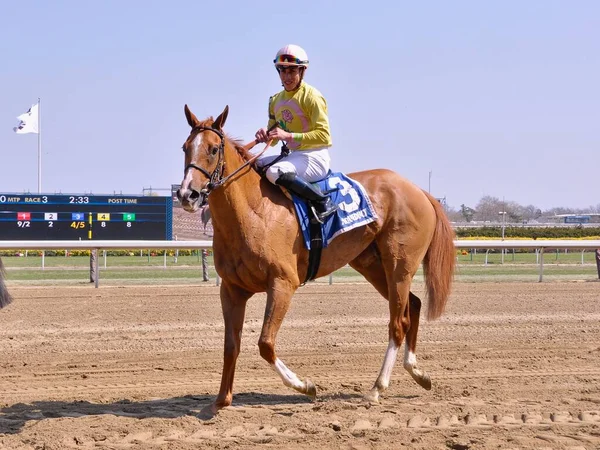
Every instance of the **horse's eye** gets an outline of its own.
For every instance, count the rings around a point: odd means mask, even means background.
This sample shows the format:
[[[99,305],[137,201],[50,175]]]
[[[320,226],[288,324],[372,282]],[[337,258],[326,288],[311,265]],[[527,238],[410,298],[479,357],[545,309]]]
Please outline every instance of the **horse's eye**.
[[[214,146],[216,147],[212,147],[211,149],[211,153],[213,156],[216,155],[217,151],[218,153],[218,147]]]

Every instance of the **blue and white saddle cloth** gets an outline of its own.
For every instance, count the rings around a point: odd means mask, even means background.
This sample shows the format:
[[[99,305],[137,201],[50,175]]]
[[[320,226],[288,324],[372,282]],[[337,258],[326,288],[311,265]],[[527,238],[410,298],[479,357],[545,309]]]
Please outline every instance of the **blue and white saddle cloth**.
[[[329,194],[333,202],[339,206],[335,214],[330,215],[321,226],[323,235],[323,246],[326,247],[336,236],[353,229],[370,223],[376,220],[377,216],[369,197],[361,184],[341,173],[331,173],[328,177],[314,184],[318,185],[322,192],[334,191]],[[310,219],[307,203],[302,199],[290,192],[293,200],[306,247],[310,251]]]

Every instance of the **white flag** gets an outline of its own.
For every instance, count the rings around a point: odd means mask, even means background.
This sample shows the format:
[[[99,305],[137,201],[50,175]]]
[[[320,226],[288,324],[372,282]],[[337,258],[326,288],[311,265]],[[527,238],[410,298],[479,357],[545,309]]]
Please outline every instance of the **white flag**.
[[[20,122],[18,126],[13,128],[14,131],[19,134],[32,133],[39,133],[38,124],[39,126],[38,108],[39,104],[36,103],[25,113],[18,116]]]

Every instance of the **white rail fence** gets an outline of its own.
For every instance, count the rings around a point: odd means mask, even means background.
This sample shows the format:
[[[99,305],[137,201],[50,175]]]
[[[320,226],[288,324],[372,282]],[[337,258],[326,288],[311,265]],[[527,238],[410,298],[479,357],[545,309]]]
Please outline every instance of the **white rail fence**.
[[[583,251],[600,249],[600,240],[545,240],[542,239],[538,240],[458,240],[454,241],[456,249],[482,249],[486,250],[486,264],[487,262],[487,252],[491,249],[509,250],[514,249],[531,249],[535,250],[538,256],[539,276],[539,282],[543,282],[544,252],[547,249],[560,249],[579,250]],[[502,254],[502,262],[504,262],[504,251]],[[582,255],[582,263],[583,261],[583,253]]]
[[[58,241],[0,241],[0,250],[45,250],[58,249],[65,250],[80,249],[99,250],[126,249],[155,249],[159,250],[176,249],[212,249],[212,240],[180,241],[130,240],[116,241],[99,240],[95,241],[72,241],[60,240]],[[487,251],[491,249],[509,250],[514,249],[535,249],[538,255],[539,275],[539,282],[543,282],[544,250],[549,249],[590,250],[600,249],[600,240],[541,240],[454,240],[456,249],[483,249]],[[98,258],[95,258],[96,270],[95,286],[98,287],[99,279]],[[217,275],[217,285],[219,280]],[[164,256],[166,260],[166,251]]]

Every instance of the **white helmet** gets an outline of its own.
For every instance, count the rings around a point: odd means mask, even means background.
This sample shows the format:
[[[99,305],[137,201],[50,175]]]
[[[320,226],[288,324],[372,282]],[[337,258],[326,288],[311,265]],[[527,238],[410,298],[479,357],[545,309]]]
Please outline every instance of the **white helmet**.
[[[309,64],[307,53],[300,46],[292,44],[288,44],[282,48],[278,51],[274,60],[275,67],[279,66],[284,67],[297,66],[307,68]]]

